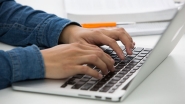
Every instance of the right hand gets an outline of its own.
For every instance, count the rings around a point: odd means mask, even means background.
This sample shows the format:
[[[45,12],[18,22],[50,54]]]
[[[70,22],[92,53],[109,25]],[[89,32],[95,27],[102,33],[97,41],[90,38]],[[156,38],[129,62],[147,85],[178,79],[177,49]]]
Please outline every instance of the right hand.
[[[114,66],[114,60],[107,54],[103,52],[103,50],[96,46],[95,45],[87,44],[84,45],[79,43],[73,43],[69,44],[66,44],[58,45],[49,49],[41,50],[41,54],[42,53],[45,65],[45,77],[47,78],[58,79],[65,78],[78,74],[84,74],[89,75],[96,78],[101,79],[103,74],[107,74],[109,70],[110,71],[113,71],[114,69],[113,64]],[[102,74],[98,73],[97,71],[83,64],[92,64],[96,66],[101,70]]]

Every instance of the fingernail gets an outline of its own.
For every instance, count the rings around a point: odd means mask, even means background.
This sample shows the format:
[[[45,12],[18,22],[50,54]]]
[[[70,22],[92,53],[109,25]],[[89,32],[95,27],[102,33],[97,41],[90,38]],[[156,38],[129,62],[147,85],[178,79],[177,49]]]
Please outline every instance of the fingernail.
[[[132,49],[130,49],[130,53],[132,54]]]
[[[125,55],[123,53],[121,56],[121,59],[124,59]]]
[[[101,74],[99,74],[99,79],[102,79],[103,77],[103,75]]]
[[[115,63],[114,59],[111,59],[112,62]]]
[[[115,67],[113,65],[112,71],[115,71]]]

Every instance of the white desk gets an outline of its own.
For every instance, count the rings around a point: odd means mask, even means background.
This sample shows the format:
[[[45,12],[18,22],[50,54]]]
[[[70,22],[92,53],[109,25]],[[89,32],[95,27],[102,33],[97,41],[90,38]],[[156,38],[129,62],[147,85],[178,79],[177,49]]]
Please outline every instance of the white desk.
[[[184,53],[185,49],[184,44],[185,46],[185,34],[172,53],[169,56],[148,78],[130,95],[127,99],[122,102],[118,102],[117,104],[185,104],[185,55]],[[10,88],[5,88],[7,89],[0,90],[0,103],[3,104],[88,104],[112,104],[116,102],[110,102],[93,100],[77,98],[61,96],[34,93],[22,92],[14,91]],[[133,38],[137,45],[137,46],[141,46],[143,45],[147,47],[153,46],[159,37],[159,36],[155,35],[157,36],[151,36],[135,37]]]

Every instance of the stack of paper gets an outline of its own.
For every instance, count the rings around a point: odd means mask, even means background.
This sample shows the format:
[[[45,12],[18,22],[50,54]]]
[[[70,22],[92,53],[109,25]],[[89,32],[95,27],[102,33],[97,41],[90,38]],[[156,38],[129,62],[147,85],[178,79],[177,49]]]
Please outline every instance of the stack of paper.
[[[173,0],[64,0],[65,10],[68,18],[74,21],[76,21],[80,23],[84,23],[103,22],[137,22],[135,23],[142,22],[155,22],[170,21],[178,10]],[[141,29],[140,25],[136,26],[135,26],[128,29],[125,27],[125,29],[129,31],[133,30],[137,33],[144,33],[143,35],[148,34],[149,30],[153,30],[151,32],[155,30],[161,30],[160,33],[164,31],[167,26],[168,25],[163,25],[161,26],[165,26],[160,29],[151,29],[147,30],[148,32],[146,33],[144,28],[142,29]],[[150,24],[146,24],[151,26],[148,27],[155,28],[156,25]],[[160,24],[164,24],[166,23],[162,23]]]

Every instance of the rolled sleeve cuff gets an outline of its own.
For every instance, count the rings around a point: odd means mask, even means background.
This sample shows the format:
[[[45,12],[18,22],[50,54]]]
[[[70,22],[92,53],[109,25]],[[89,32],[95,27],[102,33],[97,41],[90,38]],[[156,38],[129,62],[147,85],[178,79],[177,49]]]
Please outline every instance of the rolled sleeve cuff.
[[[26,48],[19,47],[12,50],[6,52],[9,54],[12,68],[12,77],[11,81],[14,82],[23,80],[32,79],[44,78],[45,74],[44,68],[44,64],[42,56],[39,49],[36,45],[31,45],[33,46],[24,47]]]
[[[61,33],[65,27],[71,24],[80,26],[81,25],[76,22],[71,21],[67,19],[59,18],[61,17],[53,16],[55,17],[51,17],[47,19],[43,22],[39,28],[38,37],[37,37],[39,42],[40,42],[39,44],[45,45],[47,47],[52,47],[58,45],[58,41]]]

